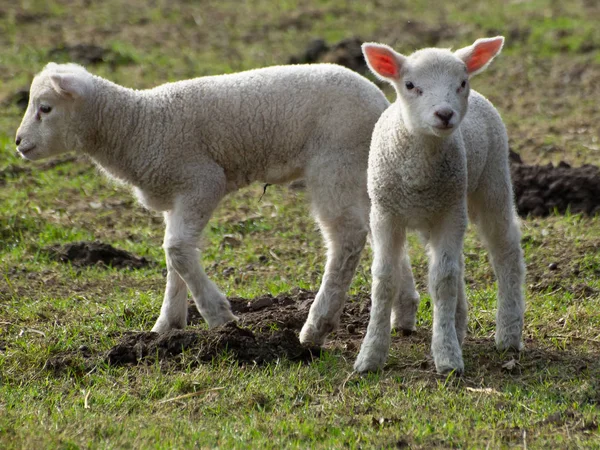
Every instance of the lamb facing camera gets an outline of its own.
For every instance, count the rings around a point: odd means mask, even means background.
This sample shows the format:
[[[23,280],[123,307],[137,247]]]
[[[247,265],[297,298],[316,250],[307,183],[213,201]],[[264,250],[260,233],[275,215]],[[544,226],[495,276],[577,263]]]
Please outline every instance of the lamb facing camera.
[[[509,170],[507,133],[499,114],[489,101],[470,88],[469,78],[483,70],[502,49],[504,37],[478,39],[473,45],[454,52],[444,49],[429,48],[420,50],[407,57],[384,45],[371,43],[363,44],[363,53],[370,69],[376,76],[394,85],[398,98],[383,114],[374,128],[368,170],[368,190],[372,205],[370,220],[374,255],[371,314],[366,336],[354,366],[357,372],[373,371],[383,367],[389,352],[391,327],[414,331],[419,300],[405,247],[407,229],[419,230],[429,245],[429,288],[433,305],[432,353],[437,371],[463,373],[462,343],[467,331],[467,305],[464,282],[463,241],[468,218],[475,224],[488,250],[498,281],[498,303],[496,319],[496,344],[498,349],[521,349],[524,309],[523,287],[525,271]]]
[[[166,224],[164,243],[168,273],[163,305],[153,331],[162,332],[185,327],[187,320],[187,293],[188,289],[203,317],[211,328],[235,319],[227,299],[207,277],[199,262],[198,239],[217,205],[226,194],[256,181],[273,184],[304,177],[311,199],[314,213],[324,235],[328,249],[327,263],[321,286],[301,335],[305,342],[321,343],[327,333],[337,326],[347,291],[366,240],[369,206],[366,177],[370,137],[375,123],[389,104],[382,92],[368,80],[343,67],[328,64],[272,67],[228,75],[205,77],[165,84],[149,90],[128,89],[90,73],[77,64],[50,64],[33,79],[29,103],[16,137],[17,150],[26,159],[35,160],[72,150],[87,155],[109,175],[132,187],[141,203],[151,209],[163,212]]]

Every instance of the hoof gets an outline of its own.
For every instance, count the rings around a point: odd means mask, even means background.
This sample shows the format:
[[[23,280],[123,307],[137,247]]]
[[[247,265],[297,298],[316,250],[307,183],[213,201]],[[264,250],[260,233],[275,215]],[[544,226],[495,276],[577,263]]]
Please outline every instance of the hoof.
[[[495,340],[497,350],[502,351],[510,350],[519,351],[523,350],[524,345],[521,339],[522,334],[520,327],[516,332],[510,333],[502,332],[502,330],[497,330]]]
[[[447,376],[451,374],[457,377],[461,377],[464,373],[464,366],[457,367],[443,366],[437,367],[436,365],[436,370],[438,374],[442,375]]]
[[[151,331],[156,333],[163,334],[168,332],[172,330],[180,329],[180,330],[185,328],[185,325],[175,324],[171,324],[166,320],[162,320],[159,318],[156,323],[151,330]]]
[[[214,318],[210,320],[206,320],[210,329],[214,328],[227,323],[234,321],[239,321],[239,318],[229,311],[227,311],[227,314],[223,314],[223,315],[217,318]]]
[[[319,346],[319,347],[323,345],[325,338],[325,333],[320,333],[313,327],[305,325],[302,329],[299,337],[300,343],[304,345]]]
[[[377,357],[367,356],[363,356],[362,351],[357,358],[354,365],[354,369],[357,373],[361,373],[376,372],[382,369],[385,365],[386,357],[381,358]]]
[[[462,356],[462,352],[460,348],[445,348],[444,351],[433,352],[434,361],[436,370],[439,374],[446,375],[452,372],[460,376],[464,371],[464,364]]]

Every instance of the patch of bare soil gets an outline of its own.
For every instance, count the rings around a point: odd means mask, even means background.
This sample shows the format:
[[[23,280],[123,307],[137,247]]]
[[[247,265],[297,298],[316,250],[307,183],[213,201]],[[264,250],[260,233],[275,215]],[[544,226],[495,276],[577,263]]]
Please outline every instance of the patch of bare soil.
[[[367,73],[367,67],[362,53],[361,46],[363,40],[357,37],[353,37],[343,40],[330,46],[322,39],[316,39],[310,42],[304,52],[296,56],[292,56],[287,63],[291,64],[322,63],[332,63],[344,66],[361,74]]]
[[[517,203],[518,215],[525,217],[529,215],[533,216],[544,217],[549,215],[555,211],[562,215],[569,211],[574,214],[581,213],[589,215],[600,214],[600,167],[587,164],[580,167],[572,167],[564,162],[560,162],[556,167],[550,163],[544,166],[523,164],[520,159],[511,163],[512,181]]]
[[[209,331],[201,330],[188,331],[178,330],[161,335],[151,332],[147,332],[132,334],[125,336],[120,343],[111,349],[106,356],[106,362],[112,365],[135,364],[148,358],[150,361],[163,360],[176,357],[186,350],[190,350],[197,361],[208,362],[226,352],[237,361],[243,364],[263,364],[281,359],[307,362],[313,360],[313,351],[301,345],[295,332],[288,328],[280,330],[254,332],[249,329],[241,327],[235,323],[229,323]],[[319,354],[319,349],[313,349],[315,356]]]
[[[100,242],[75,242],[62,245],[55,245],[44,249],[52,258],[61,262],[70,263],[75,266],[86,266],[103,265],[109,267],[117,268],[138,269],[150,266],[152,263],[145,258],[136,256],[126,251],[112,247],[111,245]]]
[[[23,166],[15,164],[8,165],[8,166],[0,171],[0,186],[6,184],[6,180],[17,177],[22,173],[28,174],[34,171],[49,170],[64,164],[75,161],[77,158],[73,154],[65,157],[49,161],[45,163],[34,166]]]
[[[300,345],[298,333],[308,313],[308,309],[314,298],[314,293],[299,290],[290,295],[283,294],[276,297],[265,295],[251,301],[241,298],[230,298],[233,313],[239,317],[238,323],[229,323],[211,330],[177,330],[161,335],[151,332],[137,333],[125,335],[119,344],[112,348],[105,356],[106,362],[114,365],[139,363],[147,359],[152,362],[157,358],[161,361],[176,360],[183,351],[187,350],[191,357],[200,362],[206,362],[226,352],[235,360],[243,364],[264,364],[281,359],[308,362],[319,356],[321,350]],[[188,324],[204,323],[194,304],[190,303],[188,307]]]
[[[121,365],[159,362],[166,365],[178,365],[185,350],[187,362],[206,363],[225,353],[234,360],[242,364],[256,364],[260,365],[279,360],[310,362],[320,356],[321,349],[300,345],[298,335],[316,293],[296,290],[289,294],[281,294],[276,297],[266,295],[250,300],[235,297],[230,299],[233,311],[239,318],[238,323],[229,323],[211,330],[199,329],[175,330],[165,334],[149,332],[129,332],[124,334],[119,343],[105,353],[94,352],[85,345],[76,351],[61,352],[48,359],[45,367],[56,372],[72,371],[79,372],[91,370],[96,364],[103,362],[113,365]],[[352,299],[345,308],[340,329],[332,335],[325,348],[335,347],[356,352],[365,332],[368,319],[368,305]],[[188,303],[188,325],[204,323],[194,304]]]
[[[65,45],[59,46],[49,51],[48,56],[50,60],[59,58],[85,65],[104,63],[108,63],[113,66],[133,63],[134,61],[132,57],[118,53],[111,49],[101,47],[93,44],[80,43],[73,45]]]

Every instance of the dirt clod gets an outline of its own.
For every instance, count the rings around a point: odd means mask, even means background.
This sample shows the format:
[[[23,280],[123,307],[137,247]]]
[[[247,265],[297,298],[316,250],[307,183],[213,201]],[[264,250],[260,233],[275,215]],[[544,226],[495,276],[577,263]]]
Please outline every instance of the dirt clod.
[[[68,45],[57,47],[49,51],[48,55],[51,59],[58,58],[63,58],[86,65],[104,63],[109,63],[114,65],[127,64],[135,62],[130,56],[122,54],[118,52],[91,44],[76,44],[74,45]]]
[[[287,63],[295,64],[318,63],[316,62],[331,63],[341,65],[362,74],[367,73],[367,67],[362,53],[361,46],[363,40],[357,37],[354,37],[342,40],[337,43],[330,46],[322,39],[316,39],[310,42],[304,52],[297,56],[292,56]]]
[[[185,349],[187,357],[201,363],[209,361],[226,351],[235,361],[244,364],[264,364],[281,359],[307,362],[319,357],[321,349],[304,346],[299,342],[298,335],[308,313],[309,308],[315,296],[314,292],[297,289],[292,292],[276,296],[264,295],[251,300],[234,297],[229,299],[233,312],[240,320],[236,323],[229,323],[214,329],[206,330],[196,329],[176,330],[161,335],[152,332],[130,333],[125,334],[119,343],[102,357],[107,363],[115,365],[134,364],[159,360],[162,363],[177,362]],[[346,348],[354,349],[362,338],[368,322],[368,308],[363,307],[363,301],[354,299],[348,302],[344,310],[341,328],[330,336],[330,342],[343,342]],[[190,302],[188,306],[188,324],[192,325],[204,323],[194,304]]]
[[[264,332],[255,332],[241,327],[235,323],[229,323],[212,330],[178,330],[163,334],[145,332],[126,335],[121,342],[110,350],[106,356],[106,362],[113,365],[135,364],[146,359],[150,361],[168,359],[178,356],[185,350],[189,350],[191,357],[203,362],[210,361],[224,352],[228,352],[237,362],[263,364],[283,358],[293,361],[311,361],[314,356],[318,356],[318,351],[302,346],[293,330],[287,329]]]
[[[511,170],[514,190],[517,202],[518,215],[525,217],[529,215],[542,217],[547,216],[555,211],[564,215],[567,211],[591,215],[600,214],[600,167],[587,164],[580,167],[572,167],[563,161],[556,166],[549,164],[541,166],[518,163],[513,159]]]
[[[7,106],[10,105],[15,105],[23,111],[25,111],[27,107],[29,100],[29,88],[24,88],[17,91],[3,100],[2,104]]]
[[[136,256],[126,251],[114,248],[111,245],[100,242],[75,242],[62,245],[55,245],[44,249],[52,258],[62,262],[69,262],[75,266],[87,266],[100,265],[109,266],[115,268],[121,268],[138,269],[148,267],[151,263],[146,258]]]

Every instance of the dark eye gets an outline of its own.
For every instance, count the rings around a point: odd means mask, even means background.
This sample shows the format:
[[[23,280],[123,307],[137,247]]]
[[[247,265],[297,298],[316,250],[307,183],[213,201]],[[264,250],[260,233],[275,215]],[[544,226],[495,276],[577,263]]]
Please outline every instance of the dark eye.
[[[52,109],[51,107],[46,105],[41,105],[39,109],[41,113],[48,114]]]
[[[408,90],[412,90],[415,87],[413,83],[409,81],[405,83],[405,85]]]
[[[465,88],[466,86],[466,81],[462,81],[461,86],[461,88]]]

